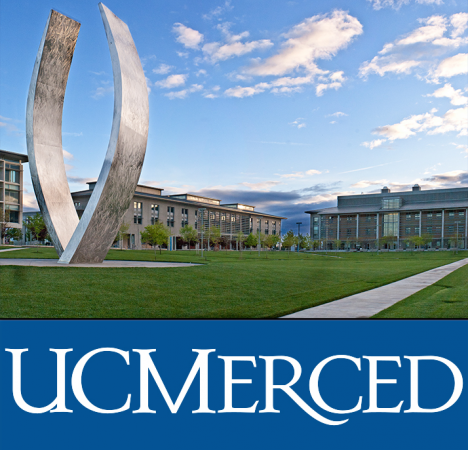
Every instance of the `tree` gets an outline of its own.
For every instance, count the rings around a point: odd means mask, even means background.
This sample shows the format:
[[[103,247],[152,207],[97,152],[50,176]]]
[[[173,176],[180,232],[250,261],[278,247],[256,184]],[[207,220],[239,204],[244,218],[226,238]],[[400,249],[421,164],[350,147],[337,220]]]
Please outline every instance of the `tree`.
[[[4,213],[3,209],[3,205],[0,208],[0,243],[3,243],[6,236],[10,228],[10,226],[8,225],[10,217],[9,211],[7,209]]]
[[[342,242],[340,239],[337,239],[333,241],[333,246],[334,246],[336,251],[337,251],[341,248]]]
[[[211,226],[209,229],[208,234],[208,241],[212,243],[215,247],[220,241],[221,239],[221,233],[220,228],[215,226]]]
[[[156,258],[156,246],[159,246],[160,252],[161,255],[161,246],[168,243],[168,240],[170,236],[170,232],[169,228],[165,226],[162,222],[156,222],[155,224],[146,226],[144,230],[140,232],[141,238],[141,243],[146,243],[152,246],[155,251],[155,260]]]
[[[245,241],[245,246],[251,247],[249,248],[252,249],[252,247],[258,246],[257,245],[257,236],[252,233],[250,233],[247,237]]]
[[[198,240],[198,231],[194,229],[191,225],[185,225],[180,231],[181,236],[184,242],[187,242],[189,246],[189,250],[192,242],[197,242]]]
[[[22,235],[22,230],[18,228],[11,228],[7,231],[6,235],[10,240],[19,241],[22,239],[23,233]]]
[[[246,237],[242,231],[238,231],[235,236],[236,242],[237,240],[238,250],[241,251],[242,251],[242,244],[246,239]]]
[[[40,213],[36,213],[34,216],[29,216],[25,221],[24,219],[23,224],[30,234],[32,239],[41,242],[45,240],[51,240],[47,230],[43,217]]]
[[[276,246],[280,240],[280,237],[277,235],[267,235],[264,241],[265,246],[270,249]]]
[[[310,249],[312,245],[312,241],[309,235],[309,234],[304,235],[300,234],[298,235],[299,247],[301,249]]]
[[[292,246],[296,244],[297,240],[292,230],[289,230],[283,238],[282,243],[284,247],[289,249],[290,252]]]
[[[312,244],[312,248],[313,250],[317,250],[319,248],[320,244],[321,243],[317,240],[313,240],[311,244]]]
[[[114,241],[114,244],[120,241],[120,248],[122,251],[123,247],[123,241],[128,234],[128,231],[130,227],[130,224],[128,223],[123,222],[121,225]]]

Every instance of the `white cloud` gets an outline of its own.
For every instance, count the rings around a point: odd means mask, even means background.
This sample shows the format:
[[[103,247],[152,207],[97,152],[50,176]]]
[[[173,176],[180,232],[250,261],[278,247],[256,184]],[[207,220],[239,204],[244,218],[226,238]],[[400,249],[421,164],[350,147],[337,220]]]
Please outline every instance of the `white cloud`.
[[[311,176],[321,174],[323,172],[313,169],[303,172],[301,171],[288,174],[280,174],[278,175],[282,178],[303,178],[307,176]]]
[[[246,182],[239,183],[239,184],[247,187],[253,190],[258,190],[263,191],[268,190],[273,187],[282,183],[279,181],[265,181],[263,182],[252,183]]]
[[[296,120],[288,124],[298,128],[299,129],[306,127],[306,125],[304,121],[304,118],[297,118]]]
[[[452,15],[450,20],[453,27],[452,33],[451,34],[452,38],[455,38],[462,35],[465,31],[468,26],[468,13],[459,13]]]
[[[372,3],[372,5],[375,10],[379,10],[386,7],[390,7],[397,10],[403,5],[406,5],[410,3],[410,0],[367,0]],[[439,5],[443,4],[443,0],[416,0],[416,3],[423,4],[430,4]]]
[[[184,85],[188,76],[185,74],[174,74],[169,76],[165,79],[154,83],[155,86],[166,89],[171,89],[180,86]]]
[[[73,160],[74,158],[74,156],[70,153],[64,149],[62,149],[63,155],[65,159],[69,160]]]
[[[456,90],[452,87],[450,83],[445,83],[444,87],[440,88],[431,94],[429,94],[426,96],[439,98],[446,97],[450,99],[451,104],[458,106],[468,104],[468,97],[463,96],[461,89]]]
[[[177,55],[182,58],[188,58],[189,54],[188,52],[184,52],[176,51]]]
[[[266,83],[260,83],[256,85],[251,87],[244,87],[238,86],[231,88],[227,89],[224,93],[225,96],[238,98],[249,97],[263,92],[270,86]]]
[[[202,75],[206,76],[207,75],[207,71],[203,69],[201,69],[194,73],[196,74],[195,75],[198,77]]]
[[[363,142],[361,145],[366,147],[370,149],[371,150],[374,148],[381,146],[385,141],[386,143],[386,139],[376,139],[378,140],[373,140],[369,142]]]
[[[168,64],[161,63],[159,67],[154,69],[153,68],[153,73],[158,74],[163,74],[163,75],[168,73],[174,69],[174,66],[166,65]]]
[[[103,82],[105,81],[101,82],[103,85],[96,88],[96,90],[92,93],[91,97],[96,100],[103,97],[108,94],[112,92],[113,92],[113,85],[110,84],[110,82]]]
[[[330,114],[329,114],[324,117],[338,117],[347,116],[349,115],[343,112],[337,111],[339,112],[337,112]]]
[[[459,37],[465,30],[465,17],[463,13],[451,15],[450,20],[441,15],[434,15],[425,19],[418,19],[423,25],[390,43],[386,43],[378,54],[383,56],[375,56],[372,60],[362,63],[359,70],[360,77],[366,78],[373,73],[383,76],[387,73],[408,74],[417,68],[421,71],[424,67],[429,70],[426,80],[437,82],[437,77],[446,76],[441,73],[446,65],[451,67],[460,63],[457,60],[443,64],[440,70],[434,68],[438,61],[438,56],[462,45],[468,43],[468,38]],[[450,26],[452,30],[452,38],[446,37],[445,34]]]
[[[388,185],[388,181],[384,179],[380,180],[372,181],[367,180],[363,180],[351,185],[351,187],[356,188],[366,188],[372,186],[377,185],[381,186]]]
[[[210,20],[214,18],[220,18],[218,17],[224,14],[224,13],[233,9],[233,7],[231,4],[231,0],[226,0],[228,1],[225,1],[223,6],[219,6],[215,8],[208,13],[203,15],[204,20]]]
[[[444,59],[432,73],[430,76],[431,80],[437,83],[439,78],[450,78],[457,75],[464,74],[468,73],[468,53],[460,53],[456,55],[445,59]]]
[[[190,88],[179,91],[170,92],[165,94],[164,95],[170,99],[183,99],[187,97],[190,93],[201,91],[203,88],[203,86],[198,84],[192,84]]]
[[[187,48],[194,49],[198,49],[200,45],[204,38],[203,34],[180,23],[175,23],[173,27],[172,31],[178,35],[176,41],[182,44]]]
[[[263,61],[259,61],[245,70],[248,73],[262,76],[273,75],[280,76],[302,68],[312,74],[321,73],[327,73],[317,68],[315,59],[329,59],[342,49],[346,48],[354,38],[362,33],[362,26],[356,18],[343,11],[335,10],[330,14],[312,16],[294,27],[283,36],[287,39],[279,53]]]
[[[254,41],[243,43],[239,41],[227,44],[222,44],[218,42],[214,42],[208,43],[203,46],[202,50],[205,55],[205,60],[206,60],[213,64],[237,56],[241,56],[256,50],[262,50],[270,47],[274,44],[269,40],[263,40]]]
[[[417,115],[413,115],[396,124],[379,127],[372,132],[384,136],[391,141],[398,139],[406,139],[414,135],[419,132],[427,131],[428,135],[441,134],[453,131],[459,132],[458,136],[463,136],[468,135],[468,107],[462,108],[452,109],[448,111],[442,116],[435,116],[434,114],[437,110],[433,109],[428,113]]]
[[[297,203],[314,204],[334,201],[335,203],[336,201],[336,197],[338,196],[353,195],[356,193],[353,191],[347,191],[343,192],[338,192],[319,194],[314,196],[308,197],[302,197]]]

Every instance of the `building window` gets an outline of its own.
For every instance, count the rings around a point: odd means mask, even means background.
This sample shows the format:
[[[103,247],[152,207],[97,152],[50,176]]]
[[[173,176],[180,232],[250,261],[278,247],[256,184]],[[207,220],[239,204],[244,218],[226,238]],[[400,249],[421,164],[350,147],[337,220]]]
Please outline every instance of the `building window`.
[[[168,206],[167,209],[167,226],[170,227],[174,227],[174,207]]]
[[[153,225],[158,222],[159,218],[159,205],[157,204],[152,204],[151,207],[151,224]]]
[[[9,223],[19,223],[19,206],[17,205],[5,205],[5,214]]]
[[[328,220],[329,218],[329,222],[330,224],[333,223],[334,219],[333,216],[329,216]]]
[[[464,217],[465,215],[465,211],[459,211],[458,215],[460,216],[458,217]]]
[[[275,235],[276,235],[276,221],[272,221],[272,234]],[[316,216],[314,219],[315,222],[319,221],[318,220],[318,219]],[[318,230],[318,225],[316,226],[317,228],[317,232]],[[315,230],[315,225],[314,228]],[[316,218],[317,220],[315,220]]]
[[[20,167],[19,165],[11,164],[6,164],[5,177],[5,181],[8,182],[20,184]]]
[[[415,219],[418,220],[420,219],[420,213],[415,213]]]
[[[437,215],[435,216],[439,218],[442,217],[442,212],[438,212],[435,214]]]
[[[257,219],[257,232],[260,232],[261,230],[261,219]]]
[[[75,202],[74,205],[76,208],[80,207],[81,205],[81,203],[79,202]]]
[[[407,222],[409,220],[411,220],[411,214],[409,213],[406,214],[406,218]]]
[[[387,213],[389,214],[384,214],[383,221],[383,236],[397,236],[398,234],[398,213]]]
[[[181,215],[182,220],[181,221],[181,226],[184,227],[188,225],[188,209],[186,208],[182,208],[181,211],[182,217]]]
[[[427,229],[427,233],[432,234],[432,229],[433,227],[432,226],[428,226]]]
[[[350,237],[352,234],[352,229],[348,228],[346,232],[348,237]]]
[[[453,211],[449,211],[449,214],[448,214],[451,218],[455,216],[455,212]]]
[[[452,225],[450,226],[448,226],[448,231],[449,233],[453,233],[454,231],[454,226]]]
[[[401,204],[401,199],[399,198],[392,198],[388,199],[382,199],[382,209],[395,209],[400,208]]]
[[[433,216],[432,212],[428,212],[427,214],[427,218],[430,219],[432,219],[432,214]]]
[[[137,224],[142,224],[142,203],[140,202],[134,202],[134,223]]]
[[[353,221],[353,217],[351,216],[347,216],[347,222],[352,222]]]
[[[419,235],[420,232],[420,228],[419,227],[415,227],[415,235]]]
[[[366,218],[366,222],[371,222],[373,217],[374,217],[376,216],[367,215]]]
[[[411,227],[406,227],[405,229],[405,233],[406,235],[410,235],[411,233]]]
[[[5,201],[7,202],[14,203],[18,203],[19,205],[19,186],[7,184],[5,186]]]

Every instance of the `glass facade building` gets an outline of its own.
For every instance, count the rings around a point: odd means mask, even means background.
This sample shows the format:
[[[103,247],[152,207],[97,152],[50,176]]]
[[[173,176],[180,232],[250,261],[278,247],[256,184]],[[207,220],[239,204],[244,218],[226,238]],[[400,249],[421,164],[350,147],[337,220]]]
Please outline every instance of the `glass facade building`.
[[[337,197],[337,207],[307,211],[310,216],[310,234],[313,239],[319,241],[319,248],[324,249],[336,248],[338,245],[343,249],[362,248],[366,249],[385,248],[403,250],[414,246],[414,237],[420,237],[424,247],[433,249],[468,248],[468,187],[424,191],[417,184],[409,191],[393,193],[385,186],[380,193],[343,196]]]

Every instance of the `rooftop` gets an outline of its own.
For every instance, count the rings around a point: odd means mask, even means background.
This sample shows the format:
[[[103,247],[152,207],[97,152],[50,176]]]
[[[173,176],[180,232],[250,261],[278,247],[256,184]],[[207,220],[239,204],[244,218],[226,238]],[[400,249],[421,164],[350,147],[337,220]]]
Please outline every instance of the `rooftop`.
[[[29,161],[27,155],[8,151],[0,149],[0,160],[4,160],[13,162],[17,162],[26,163]]]

